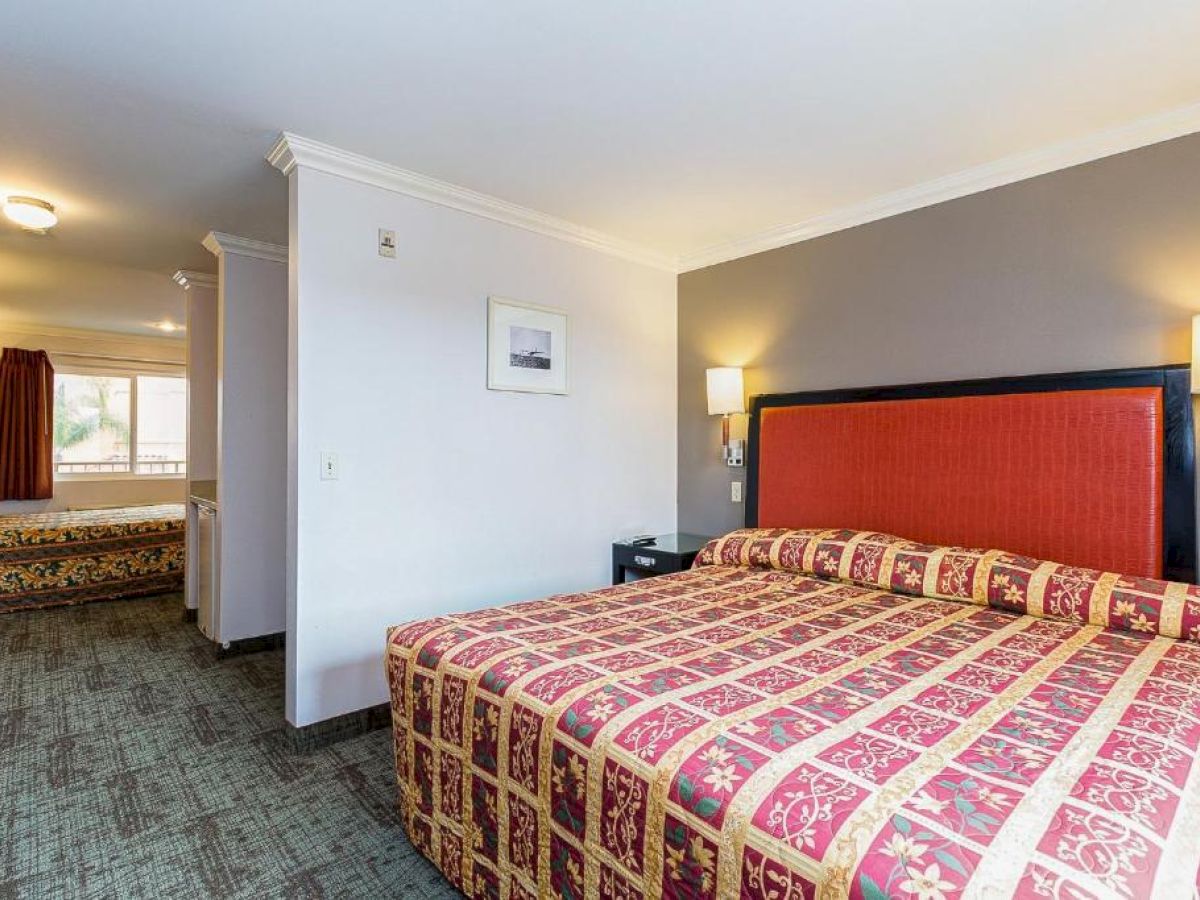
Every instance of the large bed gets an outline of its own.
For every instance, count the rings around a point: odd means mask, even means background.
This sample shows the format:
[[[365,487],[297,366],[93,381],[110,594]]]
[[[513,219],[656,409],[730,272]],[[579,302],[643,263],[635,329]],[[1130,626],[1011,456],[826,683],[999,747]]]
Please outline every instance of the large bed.
[[[4,516],[0,517],[0,613],[102,600],[119,599],[180,590],[183,586],[185,515],[182,503],[145,506]]]
[[[1200,590],[1195,587],[1194,449],[1185,369],[1160,369],[759,397],[752,406],[747,527],[710,543],[691,571],[610,588],[410,623],[389,630],[387,659],[401,804],[410,840],[471,897],[955,897],[1194,897],[1200,863]]]

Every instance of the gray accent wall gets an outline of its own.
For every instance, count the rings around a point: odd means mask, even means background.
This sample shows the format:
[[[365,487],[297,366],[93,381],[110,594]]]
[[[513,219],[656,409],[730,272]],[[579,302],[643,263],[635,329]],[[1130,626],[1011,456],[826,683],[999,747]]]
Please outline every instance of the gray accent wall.
[[[704,368],[717,365],[743,365],[748,394],[838,387],[1150,365],[1189,361],[1191,316],[1200,310],[1200,135],[1193,135],[682,275],[678,281],[679,530],[717,535],[742,525],[745,505],[730,502],[730,481],[745,480],[746,469],[727,469],[720,460],[720,420],[706,415]],[[745,434],[745,416],[734,423],[734,435]]]

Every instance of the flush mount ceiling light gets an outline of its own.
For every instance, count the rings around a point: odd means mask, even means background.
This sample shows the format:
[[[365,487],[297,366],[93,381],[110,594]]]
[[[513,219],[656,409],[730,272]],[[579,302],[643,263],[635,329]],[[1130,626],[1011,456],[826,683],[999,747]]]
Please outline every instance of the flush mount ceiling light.
[[[151,326],[165,333],[173,333],[184,330],[184,326],[172,322],[168,320],[165,320],[160,322],[151,323]]]
[[[44,232],[58,223],[58,219],[52,204],[36,198],[24,196],[8,196],[3,205],[3,213],[13,222],[30,231]]]

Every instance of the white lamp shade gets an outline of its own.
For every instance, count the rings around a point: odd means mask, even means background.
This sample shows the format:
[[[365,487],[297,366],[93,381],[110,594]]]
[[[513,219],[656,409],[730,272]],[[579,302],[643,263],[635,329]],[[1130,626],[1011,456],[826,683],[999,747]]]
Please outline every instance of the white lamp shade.
[[[1200,314],[1192,317],[1192,341],[1191,364],[1191,390],[1193,394],[1200,394]]]
[[[743,378],[743,369],[738,367],[718,367],[706,369],[708,414],[713,415],[745,413]]]

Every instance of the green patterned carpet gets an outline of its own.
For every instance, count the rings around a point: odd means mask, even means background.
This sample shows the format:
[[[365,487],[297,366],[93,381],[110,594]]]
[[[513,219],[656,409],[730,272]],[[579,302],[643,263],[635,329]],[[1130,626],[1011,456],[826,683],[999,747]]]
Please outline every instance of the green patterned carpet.
[[[220,661],[194,625],[182,623],[180,595],[0,615],[0,898],[292,897],[296,898],[351,897],[455,898],[459,896],[408,843],[394,808],[395,787],[388,731],[377,731],[304,754],[291,749],[283,728],[283,651],[263,652]]]

